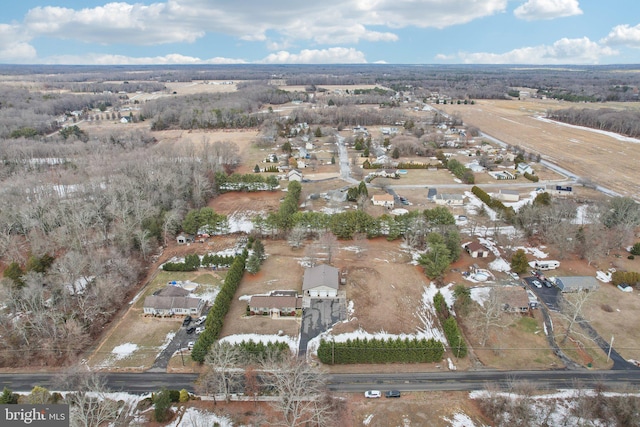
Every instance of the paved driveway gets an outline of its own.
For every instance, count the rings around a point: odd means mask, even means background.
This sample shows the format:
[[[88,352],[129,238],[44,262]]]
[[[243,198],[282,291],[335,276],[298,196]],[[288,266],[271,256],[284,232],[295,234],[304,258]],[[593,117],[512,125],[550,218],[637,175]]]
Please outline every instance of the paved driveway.
[[[560,303],[562,296],[559,288],[555,285],[549,288],[543,285],[541,289],[533,285],[533,281],[538,279],[533,276],[522,278],[527,284],[528,289],[531,289],[537,296],[550,310],[558,312],[560,309]]]
[[[336,323],[344,319],[346,314],[346,309],[342,300],[338,299],[319,298],[317,299],[311,299],[310,307],[304,309],[301,327],[300,339],[298,355],[303,358],[306,355],[307,345],[309,341],[327,330]]]

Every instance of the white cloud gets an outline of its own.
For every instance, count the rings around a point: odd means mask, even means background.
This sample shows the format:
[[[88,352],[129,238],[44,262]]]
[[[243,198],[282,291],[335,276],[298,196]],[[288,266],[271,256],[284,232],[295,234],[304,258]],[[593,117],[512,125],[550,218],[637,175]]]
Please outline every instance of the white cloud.
[[[0,24],[0,57],[2,61],[11,62],[22,62],[34,60],[37,56],[36,50],[33,46],[29,44],[29,38],[22,33],[21,28],[15,25],[4,24]]]
[[[89,54],[84,56],[64,55],[44,58],[43,63],[52,64],[96,65],[155,65],[178,64],[240,64],[247,63],[247,61],[240,59],[216,57],[204,60],[196,57],[185,56],[180,54],[170,54],[162,56],[148,57],[133,57],[121,55],[99,54]]]
[[[586,37],[573,39],[564,38],[557,41],[551,46],[545,45],[515,49],[505,53],[460,53],[454,57],[459,61],[471,64],[592,64],[598,64],[603,57],[617,55],[617,51],[592,41]],[[441,60],[452,59],[450,55],[441,54],[436,57]]]
[[[546,20],[564,17],[579,15],[583,13],[579,6],[578,0],[527,0],[526,2],[514,10],[514,14],[517,18],[530,21],[537,20]]]
[[[304,49],[297,54],[285,51],[281,51],[269,55],[258,63],[279,64],[342,64],[363,63],[367,62],[363,53],[357,50],[352,48],[335,47],[327,49],[317,50]]]
[[[285,38],[277,43],[284,46],[292,40],[311,40],[316,43],[332,45],[365,41],[396,41],[399,37],[391,31],[381,31],[372,27],[402,28],[407,26],[441,28],[464,23],[505,11],[508,0],[420,0],[327,0],[320,2],[292,0],[249,0],[230,2],[213,2],[209,0],[166,0],[145,5],[140,3],[114,2],[101,6],[76,10],[62,7],[36,7],[27,13],[24,24],[33,37],[40,35],[97,43],[143,45],[184,42],[193,42],[209,33],[221,33],[249,41],[263,41],[271,43],[271,37]]]
[[[633,27],[626,24],[622,25],[619,25],[613,28],[605,38],[601,40],[601,43],[608,45],[624,45],[636,48],[640,48],[640,24]]]

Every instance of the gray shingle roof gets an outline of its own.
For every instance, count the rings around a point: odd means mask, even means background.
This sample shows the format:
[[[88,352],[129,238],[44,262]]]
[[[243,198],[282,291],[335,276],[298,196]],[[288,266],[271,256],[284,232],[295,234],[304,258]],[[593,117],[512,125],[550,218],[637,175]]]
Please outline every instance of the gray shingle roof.
[[[339,287],[339,271],[337,268],[327,265],[322,264],[322,265],[317,266],[306,269],[304,273],[303,284],[302,290],[307,290],[322,286],[338,289]]]

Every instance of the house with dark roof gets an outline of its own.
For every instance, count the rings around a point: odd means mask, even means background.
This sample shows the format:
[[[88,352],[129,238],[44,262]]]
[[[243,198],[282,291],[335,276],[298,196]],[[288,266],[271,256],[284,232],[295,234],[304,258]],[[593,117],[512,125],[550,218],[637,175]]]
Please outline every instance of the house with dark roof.
[[[178,286],[168,286],[153,294],[145,298],[143,306],[143,311],[145,315],[150,315],[164,317],[178,315],[183,315],[200,316],[205,305],[205,301],[199,298],[189,296],[191,292]]]
[[[316,298],[336,298],[339,286],[339,271],[337,268],[323,264],[306,269],[304,273],[302,289],[305,296]]]

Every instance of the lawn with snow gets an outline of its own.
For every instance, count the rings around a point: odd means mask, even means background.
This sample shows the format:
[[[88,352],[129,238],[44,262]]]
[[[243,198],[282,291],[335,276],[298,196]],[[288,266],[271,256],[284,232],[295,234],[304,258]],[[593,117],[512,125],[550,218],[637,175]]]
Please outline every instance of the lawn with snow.
[[[167,425],[167,427],[190,427],[209,426],[232,427],[233,425],[231,419],[210,412],[195,408],[189,406],[185,411],[178,419]]]
[[[531,413],[535,418],[530,425],[569,426],[576,426],[588,425],[599,426],[610,425],[601,423],[597,420],[586,420],[575,415],[576,413],[580,413],[578,406],[585,403],[583,397],[592,397],[597,395],[594,390],[563,389],[554,393],[535,395],[522,396],[515,393],[502,392],[492,393],[486,390],[470,392],[469,397],[476,400],[496,397],[500,397],[513,400],[517,400],[526,399]],[[636,393],[626,393],[604,392],[602,394],[603,398],[632,396],[637,398],[640,394]],[[613,425],[619,425],[615,423]]]
[[[490,298],[491,287],[472,287],[471,290],[471,299],[477,303],[481,306],[484,306],[484,303]]]
[[[476,427],[476,425],[470,417],[463,413],[458,413],[454,414],[452,419],[447,417],[443,417],[443,420],[450,423],[450,427]],[[480,424],[479,427],[484,425]]]

